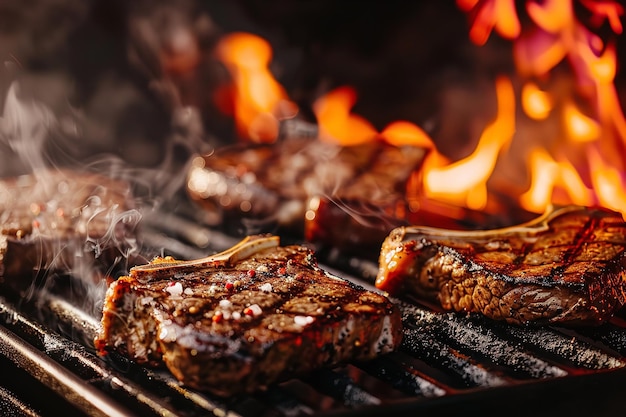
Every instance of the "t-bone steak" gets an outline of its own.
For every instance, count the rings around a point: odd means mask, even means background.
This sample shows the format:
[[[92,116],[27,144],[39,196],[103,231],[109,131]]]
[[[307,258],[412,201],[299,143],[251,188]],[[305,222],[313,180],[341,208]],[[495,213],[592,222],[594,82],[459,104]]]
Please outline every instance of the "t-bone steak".
[[[122,277],[110,285],[104,304],[101,331],[94,344],[101,355],[114,351],[141,364],[154,365],[165,364],[175,377],[188,386],[224,395],[255,391],[275,382],[321,367],[331,366],[354,360],[367,360],[391,351],[399,345],[402,336],[401,319],[398,309],[383,295],[363,289],[355,284],[327,273],[319,267],[311,250],[301,245],[279,246],[278,236],[257,235],[248,237],[229,250],[207,258],[183,262],[167,258],[157,258],[149,264],[133,268],[128,276]]]
[[[526,323],[598,324],[605,322],[624,304],[626,297],[626,224],[620,214],[606,209],[566,206],[554,210],[529,223],[514,227],[486,231],[460,232],[422,227],[403,227],[395,229],[386,239],[381,249],[376,287],[391,293],[397,293],[402,289],[427,302],[438,302],[445,310],[481,313],[490,318],[519,324]]]

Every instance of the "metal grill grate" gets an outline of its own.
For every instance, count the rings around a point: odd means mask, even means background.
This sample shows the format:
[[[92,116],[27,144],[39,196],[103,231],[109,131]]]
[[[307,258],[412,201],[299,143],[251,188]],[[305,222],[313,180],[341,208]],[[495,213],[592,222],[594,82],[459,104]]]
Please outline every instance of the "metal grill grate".
[[[4,415],[47,416],[58,415],[55,408],[61,406],[67,416],[182,416],[227,415],[238,416],[361,415],[431,411],[437,415],[478,412],[483,414],[534,415],[588,411],[591,416],[626,412],[621,386],[626,379],[626,321],[620,317],[601,327],[576,329],[515,327],[477,317],[437,312],[417,304],[396,300],[403,313],[405,338],[399,351],[365,363],[353,363],[333,369],[320,370],[304,377],[279,384],[266,392],[229,398],[221,398],[187,389],[179,384],[167,371],[143,368],[118,357],[105,361],[95,355],[90,342],[98,326],[98,319],[78,308],[59,294],[39,289],[29,302],[8,297],[0,299],[0,364],[4,365],[0,378],[0,410]],[[367,281],[355,276],[346,277],[368,287]],[[179,252],[184,243],[177,242]]]

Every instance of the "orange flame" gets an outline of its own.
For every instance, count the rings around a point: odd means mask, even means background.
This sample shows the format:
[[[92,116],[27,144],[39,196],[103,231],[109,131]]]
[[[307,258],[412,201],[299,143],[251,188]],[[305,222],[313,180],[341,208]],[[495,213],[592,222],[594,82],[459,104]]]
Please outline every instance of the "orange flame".
[[[592,23],[596,26],[600,26],[605,19],[608,21],[614,33],[618,34],[622,34],[623,28],[620,18],[624,13],[624,7],[616,1],[604,0],[606,1],[581,0],[581,3],[592,12]]]
[[[381,136],[389,143],[396,146],[410,145],[412,146],[421,147],[425,149],[434,150],[435,146],[428,134],[415,124],[405,121],[397,121],[390,124],[381,132]]]
[[[353,145],[370,141],[376,137],[378,133],[376,129],[364,118],[350,112],[356,101],[356,93],[354,89],[350,87],[340,87],[330,92],[316,101],[312,107],[318,120],[318,124],[320,133],[320,139],[328,141],[333,141],[345,145]]]
[[[626,123],[614,84],[617,67],[614,44],[604,45],[603,40],[577,20],[572,0],[547,0],[541,3],[530,1],[526,3],[528,14],[539,30],[533,32],[528,36],[522,36],[514,42],[514,53],[517,66],[522,74],[543,77],[565,58],[569,61],[575,77],[577,92],[587,99],[590,108],[583,113],[574,103],[573,98],[566,98],[561,109],[563,132],[563,145],[575,150],[580,155],[587,155],[586,166],[574,165],[564,160],[557,162],[546,152],[535,151],[531,155],[531,173],[533,177],[530,190],[520,198],[521,204],[530,210],[538,211],[557,197],[553,194],[565,189],[568,196],[566,202],[578,202],[600,204],[622,212],[626,216],[626,201],[623,197],[623,171],[625,162],[621,156],[626,139]],[[616,35],[623,33],[620,18],[624,13],[624,8],[616,2],[581,0],[581,4],[591,12],[591,24],[598,26],[606,20]],[[577,172],[576,177],[565,172],[576,172],[575,168],[589,174],[583,179],[593,187],[586,192],[581,191],[583,180]],[[534,118],[531,109],[524,105],[525,113]],[[577,190],[567,189],[575,182]]]
[[[587,142],[596,140],[599,138],[601,129],[598,123],[592,118],[587,116],[577,109],[573,103],[567,102],[564,106],[563,112],[564,120],[564,124],[569,133],[569,137],[576,142]]]
[[[516,137],[531,137],[527,132],[519,132],[530,124],[535,128],[542,122],[559,128],[546,130],[556,136],[547,144],[528,150],[528,187],[525,192],[507,197],[517,198],[521,207],[532,212],[542,212],[553,204],[603,205],[626,214],[626,161],[622,155],[626,146],[626,122],[614,83],[617,69],[615,44],[605,42],[577,19],[574,0],[527,0],[526,10],[534,29],[529,32],[522,30],[514,0],[456,0],[458,7],[472,15],[470,38],[477,45],[484,45],[494,31],[504,38],[513,40],[513,54],[517,70],[522,77],[520,103],[525,116],[524,123],[516,122],[516,93],[510,78],[501,76],[496,79],[497,114],[494,120],[485,127],[473,152],[461,160],[451,161],[437,150],[431,137],[417,125],[404,121],[392,122],[380,132],[368,120],[352,112],[357,99],[356,91],[350,87],[340,87],[319,98],[312,106],[318,120],[320,139],[348,146],[381,139],[398,146],[411,145],[429,149],[419,173],[412,176],[407,193],[409,198],[438,200],[459,207],[483,210],[487,208],[491,197],[489,186],[499,158]],[[218,47],[218,54],[231,73],[234,81],[233,112],[241,135],[254,140],[270,142],[277,138],[279,119],[287,114],[281,109],[287,100],[286,94],[267,68],[272,54],[268,43],[251,34],[233,34],[223,39]],[[624,7],[613,1],[577,0],[591,13],[591,26],[607,22],[614,33],[621,34]],[[570,64],[574,88],[551,84],[550,71],[563,62]],[[537,85],[536,80],[541,80],[542,89]]]
[[[255,35],[247,33],[233,33],[222,38],[216,48],[216,53],[218,57],[225,65],[231,74],[235,87],[231,97],[236,125],[240,136],[259,142],[272,142],[277,138],[279,126],[280,112],[280,104],[288,99],[284,89],[275,79],[268,67],[272,57],[272,49],[267,41]]]
[[[535,83],[529,82],[524,85],[522,92],[522,106],[526,114],[530,117],[536,120],[543,120],[547,118],[553,107],[553,100],[549,94],[544,91],[540,90],[538,86]]]
[[[484,0],[480,8],[476,12],[475,18],[470,31],[470,38],[476,45],[484,45],[488,39],[493,29],[504,38],[513,39],[518,37],[521,30],[521,26],[515,8],[515,0]],[[457,0],[458,7],[465,11],[469,11],[476,8],[479,0]]]
[[[561,203],[566,204],[572,203],[580,205],[591,205],[595,202],[592,191],[586,187],[573,165],[566,161],[556,162],[544,148],[536,148],[531,151],[529,161],[530,169],[533,174],[532,183],[530,189],[525,193],[520,196],[520,202],[523,208],[532,212],[542,212],[553,203],[556,202],[553,194],[555,189],[560,189],[566,192],[566,196],[563,197]]]
[[[341,144],[347,146],[368,142],[378,138],[382,139],[395,146],[407,145],[421,147],[427,149],[434,149],[434,144],[431,138],[418,126],[408,121],[395,121],[386,126],[382,132],[378,132],[375,127],[364,118],[356,114],[351,113],[351,109],[355,104],[357,99],[355,90],[350,87],[340,87],[317,99],[313,106],[318,122],[320,139]]]
[[[592,148],[588,154],[589,162],[592,174],[592,182],[597,194],[600,205],[625,213],[626,203],[626,186],[622,174],[615,168],[605,162],[595,148]]]
[[[487,194],[486,183],[494,169],[498,155],[503,148],[509,143],[513,136],[515,128],[515,96],[512,85],[509,79],[502,77],[496,80],[496,89],[498,104],[498,112],[495,120],[484,130],[476,148],[473,153],[464,159],[446,166],[432,166],[432,162],[427,160],[423,168],[424,176],[424,192],[428,197],[466,206],[473,209],[483,209],[487,203]]]

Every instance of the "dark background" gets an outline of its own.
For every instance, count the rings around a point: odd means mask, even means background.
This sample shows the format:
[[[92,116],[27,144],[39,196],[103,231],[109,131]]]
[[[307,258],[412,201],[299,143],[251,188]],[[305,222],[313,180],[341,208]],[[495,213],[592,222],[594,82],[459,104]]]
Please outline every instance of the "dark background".
[[[54,139],[43,144],[47,159],[58,164],[86,163],[108,154],[136,166],[159,166],[236,140],[232,120],[214,109],[212,93],[229,79],[227,72],[213,56],[213,48],[222,34],[234,31],[249,31],[267,38],[275,49],[271,69],[300,107],[300,118],[314,120],[309,107],[316,98],[338,85],[352,85],[360,96],[354,109],[381,130],[389,122],[400,119],[412,121],[429,132],[443,152],[456,159],[471,151],[483,127],[494,116],[494,76],[513,73],[511,43],[493,34],[485,47],[474,46],[468,39],[468,18],[452,0],[433,2],[392,0],[382,1],[280,0],[196,1],[50,0],[8,0],[0,3],[0,92],[4,97],[14,81],[19,81],[19,96],[47,106],[55,117],[44,127]],[[22,159],[9,157],[19,143],[28,143],[33,133],[17,132],[5,111],[0,147],[4,160],[1,175],[29,169]],[[193,52],[176,43],[182,34],[195,41]],[[191,53],[193,64],[185,63]]]

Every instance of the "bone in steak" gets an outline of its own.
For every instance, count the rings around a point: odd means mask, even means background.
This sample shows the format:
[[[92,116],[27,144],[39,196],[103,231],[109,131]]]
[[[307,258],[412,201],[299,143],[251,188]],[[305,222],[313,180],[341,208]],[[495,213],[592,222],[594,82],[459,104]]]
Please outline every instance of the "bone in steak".
[[[246,227],[254,233],[273,232],[278,228],[301,237],[304,233],[305,218],[314,223],[318,219],[324,221],[328,216],[313,216],[318,206],[308,204],[311,199],[331,201],[345,208],[341,221],[343,236],[351,235],[351,228],[357,228],[356,233],[362,237],[352,244],[370,244],[373,240],[377,251],[384,238],[393,227],[406,224],[404,214],[408,212],[405,196],[406,184],[411,174],[420,166],[426,151],[421,148],[409,146],[398,147],[379,141],[351,146],[341,146],[316,140],[290,139],[271,145],[225,147],[198,159],[189,172],[187,189],[190,196],[213,216],[215,224],[231,224],[240,231],[243,218]],[[336,235],[315,233],[326,225],[309,226],[308,237],[314,240],[327,240],[332,243],[337,243]],[[383,211],[389,223],[359,221],[345,221],[354,218],[380,217]],[[359,213],[355,211],[366,206],[375,209]],[[370,229],[365,234],[361,229]]]
[[[110,269],[115,260],[126,254],[135,240],[134,231],[135,223],[127,219],[130,212],[134,213],[134,203],[127,182],[114,180],[98,174],[65,170],[43,170],[27,175],[4,179],[0,183],[0,222],[1,226],[0,243],[0,281],[8,281],[12,284],[18,283],[29,284],[34,273],[57,271],[67,272],[79,267],[79,263],[89,264],[88,271],[94,266]]]
[[[423,227],[405,227],[394,229],[382,246],[379,260],[380,268],[376,283],[378,288],[396,294],[403,289],[426,301],[438,301],[445,310],[481,313],[490,318],[515,323],[529,323],[599,324],[606,321],[624,304],[626,297],[626,225],[620,214],[605,209],[568,206],[554,210],[529,223],[515,227],[487,231],[459,232]]]
[[[164,362],[174,376],[188,386],[224,395],[255,391],[277,381],[324,366],[332,366],[351,360],[366,360],[393,350],[401,341],[401,319],[397,308],[385,297],[327,273],[319,268],[311,250],[299,245],[280,247],[277,236],[251,236],[226,252],[205,259],[183,262],[160,257],[149,264],[131,269],[129,276],[122,277],[109,286],[104,305],[101,331],[94,343],[102,356],[113,350],[139,363],[154,365]]]

